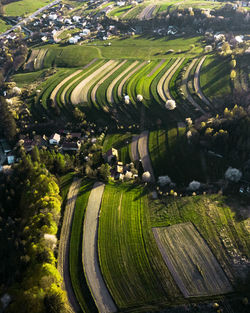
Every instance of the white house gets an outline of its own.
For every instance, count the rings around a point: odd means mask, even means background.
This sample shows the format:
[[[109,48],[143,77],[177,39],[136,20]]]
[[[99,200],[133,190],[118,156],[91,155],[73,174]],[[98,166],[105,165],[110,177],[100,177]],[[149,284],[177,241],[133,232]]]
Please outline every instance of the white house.
[[[57,14],[50,14],[48,17],[49,19],[54,21],[57,20]]]
[[[50,137],[49,142],[50,144],[55,145],[59,144],[60,140],[60,135],[56,133],[55,133]]]
[[[81,17],[79,16],[73,16],[73,19],[72,17],[73,21],[78,23],[80,21]]]
[[[67,41],[71,44],[76,44],[79,40],[80,38],[81,40],[81,37],[77,35],[73,37],[68,38],[70,39]]]
[[[79,34],[81,37],[85,37],[89,35],[90,34],[90,30],[88,29],[83,29],[81,33]]]

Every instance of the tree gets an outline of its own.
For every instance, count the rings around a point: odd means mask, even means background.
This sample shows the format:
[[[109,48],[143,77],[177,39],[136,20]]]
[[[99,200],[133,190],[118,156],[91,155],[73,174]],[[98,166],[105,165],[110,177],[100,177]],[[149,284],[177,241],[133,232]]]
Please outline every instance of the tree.
[[[107,182],[110,175],[110,168],[109,164],[105,163],[107,164],[102,164],[99,170],[99,175],[101,179]]]
[[[188,189],[192,191],[195,191],[199,189],[201,185],[200,182],[193,180],[193,181],[189,183]]]
[[[34,147],[31,152],[31,155],[32,161],[40,162],[40,156],[39,151],[37,147],[38,146],[34,146]]]
[[[240,180],[242,176],[242,172],[239,170],[235,168],[230,167],[226,170],[225,174],[225,178],[230,181],[233,182],[239,182],[239,180]]]
[[[10,141],[12,141],[16,135],[16,123],[12,115],[9,110],[5,100],[2,96],[0,99],[0,126],[5,137]]]
[[[151,175],[149,171],[147,171],[143,173],[142,176],[142,181],[145,182],[150,182],[151,180]]]
[[[171,181],[170,177],[166,175],[167,176],[159,176],[158,179],[158,183],[160,186],[164,186],[171,183]]]
[[[167,100],[165,104],[166,109],[170,110],[174,110],[176,107],[176,102],[173,100]]]

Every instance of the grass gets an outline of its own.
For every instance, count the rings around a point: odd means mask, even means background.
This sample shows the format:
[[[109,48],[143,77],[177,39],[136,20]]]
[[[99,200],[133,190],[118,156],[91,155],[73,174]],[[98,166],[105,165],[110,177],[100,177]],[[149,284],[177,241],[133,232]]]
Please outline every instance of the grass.
[[[201,159],[200,152],[191,145],[189,145],[186,136],[186,132],[185,128],[170,127],[168,130],[161,130],[150,132],[149,141],[149,151],[152,162],[152,165],[156,176],[167,175],[176,183],[185,185],[186,184],[193,180],[206,181],[206,174],[201,164]]]
[[[31,0],[23,0],[19,1],[16,1],[8,4],[4,6],[4,11],[7,16],[21,16],[29,14],[34,12],[40,8],[50,3],[50,1],[48,0],[35,0],[37,1]]]
[[[132,5],[128,5],[128,6],[117,7],[108,14],[108,15],[114,17],[112,16],[116,16],[119,17],[125,13],[130,9],[132,8]]]
[[[0,33],[4,32],[10,28],[11,28],[11,25],[7,24],[4,20],[0,18]]]
[[[110,39],[111,46],[107,46],[103,41],[95,40],[94,43],[81,45],[82,46],[76,45],[61,46],[56,44],[43,46],[42,48],[47,48],[48,50],[44,60],[44,67],[50,67],[55,65],[61,67],[77,67],[85,65],[90,62],[94,58],[121,59],[142,59],[146,60],[153,59],[161,59],[166,58],[166,52],[171,49],[175,51],[172,55],[184,56],[186,57],[200,54],[203,50],[203,45],[201,42],[201,37],[188,37],[183,40],[183,38],[173,39],[166,37],[158,39],[137,35],[130,38]],[[195,48],[189,52],[191,43],[195,45]]]
[[[239,260],[245,255],[248,259],[250,255],[249,234],[248,230],[250,220],[242,215],[248,204],[241,199],[235,198],[231,196],[224,196],[217,194],[212,195],[204,195],[178,198],[170,197],[160,200],[150,202],[151,220],[153,227],[163,227],[178,224],[176,223],[192,222],[206,241],[215,256],[222,266],[229,279],[234,282],[240,277],[244,277],[246,273],[246,267],[243,260]]]
[[[153,231],[163,257],[185,298],[193,297],[210,296],[232,292],[232,287],[221,267],[204,240],[191,222],[190,222],[173,225],[165,228],[154,228]]]
[[[74,172],[72,172],[65,174],[66,175],[60,177],[59,182],[60,190],[60,194],[62,198],[62,202],[65,202],[68,192],[73,180],[73,178],[75,174]]]
[[[173,301],[180,295],[164,263],[153,237],[147,207],[147,197],[144,191],[141,187],[129,184],[115,184],[109,183],[105,188],[101,209],[99,225],[98,239],[98,245],[101,269],[105,280],[115,302],[121,310],[127,308],[133,308],[133,312],[137,312],[148,311],[159,308],[163,303],[169,302],[171,296]]]
[[[118,151],[119,156],[119,160],[126,164],[130,163],[129,145],[131,142],[132,138],[132,134],[129,132],[128,132],[124,134],[110,134],[106,135],[103,146],[103,153],[107,152],[112,147],[117,149]]]
[[[230,79],[230,57],[224,58],[207,57],[203,65],[201,70],[200,81],[201,87],[204,93],[208,98],[212,100],[216,98],[222,98],[231,94]]]
[[[82,251],[82,236],[83,224],[84,216],[88,201],[89,196],[93,183],[94,182],[88,181],[83,181],[79,191],[76,203],[72,226],[70,241],[70,257],[69,261],[70,269],[70,273],[72,285],[77,299],[79,303],[82,310],[87,313],[97,312],[97,309],[92,298],[91,293],[88,287],[84,274],[81,257]]]
[[[12,76],[12,80],[16,82],[17,86],[22,87],[29,85],[39,80],[44,78],[44,75],[46,71],[44,68],[43,70],[35,71],[36,72],[22,73],[16,74]]]

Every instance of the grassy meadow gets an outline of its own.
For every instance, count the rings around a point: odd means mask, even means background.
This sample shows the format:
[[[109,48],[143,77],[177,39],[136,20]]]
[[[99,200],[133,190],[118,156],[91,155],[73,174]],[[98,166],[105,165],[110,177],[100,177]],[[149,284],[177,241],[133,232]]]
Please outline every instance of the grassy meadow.
[[[23,16],[34,12],[40,8],[50,3],[50,0],[19,0],[21,1],[16,1],[8,4],[4,6],[4,9],[5,15],[10,16]]]
[[[156,245],[151,228],[147,203],[147,195],[141,187],[127,183],[120,184],[110,183],[105,188],[102,202],[99,225],[98,238],[98,245],[101,269],[106,283],[119,309],[132,308],[137,312],[147,312],[152,309],[156,309],[167,303],[174,301],[181,296],[164,262]]]

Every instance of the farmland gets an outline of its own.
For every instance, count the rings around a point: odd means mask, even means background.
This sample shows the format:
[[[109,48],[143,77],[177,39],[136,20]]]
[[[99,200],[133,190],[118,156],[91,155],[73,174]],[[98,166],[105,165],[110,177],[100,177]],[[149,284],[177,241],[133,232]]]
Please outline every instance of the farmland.
[[[10,3],[4,6],[4,11],[7,16],[22,16],[34,12],[41,7],[42,7],[50,3],[50,1],[48,0],[35,0],[37,1],[31,0],[20,0],[22,1],[18,1],[11,3]]]
[[[138,311],[144,309],[156,308],[163,303],[169,302],[171,297],[175,298],[181,295],[180,294],[174,283],[155,243],[150,228],[150,224],[147,206],[147,197],[142,188],[128,184],[123,184],[119,185],[110,183],[105,188],[101,209],[98,239],[100,263],[103,275],[111,294],[119,308],[137,307]]]
[[[209,248],[192,223],[181,223],[165,228],[154,228],[153,232],[163,257],[171,272],[171,273],[183,294],[185,298],[197,296],[207,296],[232,292],[232,288],[222,269]]]
[[[169,197],[160,201],[150,202],[151,219],[153,227],[164,227],[181,223],[192,222],[201,235],[205,240],[222,267],[230,281],[235,284],[238,279],[243,279],[247,271],[249,254],[250,250],[248,237],[249,235],[249,218],[242,215],[247,206],[247,202],[243,202],[239,205],[239,200],[230,196],[216,195],[204,195],[180,198],[182,197],[173,198]]]

